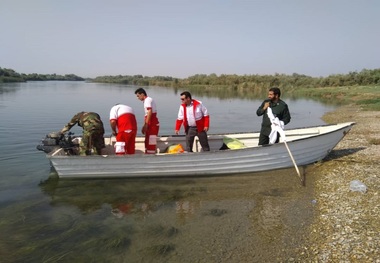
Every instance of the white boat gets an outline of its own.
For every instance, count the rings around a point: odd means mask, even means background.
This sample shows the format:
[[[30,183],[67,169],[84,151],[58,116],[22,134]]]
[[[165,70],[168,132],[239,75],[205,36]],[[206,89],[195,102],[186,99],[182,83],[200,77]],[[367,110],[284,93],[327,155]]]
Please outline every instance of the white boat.
[[[293,167],[292,156],[297,166],[307,165],[324,159],[352,128],[355,122],[347,122],[338,124],[285,130],[286,137],[286,144],[281,137],[280,143],[266,146],[257,146],[259,133],[238,133],[209,135],[210,152],[202,152],[199,142],[195,140],[193,150],[195,152],[174,154],[164,153],[168,146],[180,144],[185,145],[185,136],[158,136],[157,141],[157,154],[152,155],[143,153],[144,149],[144,137],[136,137],[136,155],[116,156],[113,152],[113,146],[116,138],[105,138],[106,147],[101,155],[80,156],[70,154],[67,148],[57,148],[46,155],[60,178],[107,178],[130,177],[170,177],[224,175],[228,174],[249,173]],[[244,146],[240,149],[234,149],[220,150],[226,138],[239,140]],[[81,138],[77,137],[72,140],[77,143]],[[290,149],[291,156],[288,151],[286,145]]]

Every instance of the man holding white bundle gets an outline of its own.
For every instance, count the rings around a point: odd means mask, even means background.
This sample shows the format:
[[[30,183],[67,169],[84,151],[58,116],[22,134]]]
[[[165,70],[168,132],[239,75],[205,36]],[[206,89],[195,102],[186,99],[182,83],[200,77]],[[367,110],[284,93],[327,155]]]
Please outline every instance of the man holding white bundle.
[[[274,87],[269,89],[268,95],[268,99],[263,102],[257,110],[256,114],[263,117],[258,145],[265,145],[269,144],[278,143],[280,137],[277,133],[283,131],[283,126],[289,123],[291,118],[288,106],[284,101],[280,99],[281,93],[280,88]]]

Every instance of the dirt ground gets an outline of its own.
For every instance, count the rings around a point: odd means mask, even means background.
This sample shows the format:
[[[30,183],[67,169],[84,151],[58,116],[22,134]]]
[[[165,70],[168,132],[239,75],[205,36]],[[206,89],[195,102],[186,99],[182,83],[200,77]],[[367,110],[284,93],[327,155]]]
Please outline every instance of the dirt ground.
[[[356,123],[350,132],[337,146],[324,162],[317,164],[309,169],[307,173],[316,177],[315,198],[317,213],[310,230],[309,242],[299,252],[299,262],[380,262],[380,222],[379,218],[380,210],[380,133],[380,111],[363,111],[359,106],[347,105],[323,116],[326,122],[331,123],[354,121]],[[350,190],[350,184],[354,179],[364,183],[367,189],[365,193]]]

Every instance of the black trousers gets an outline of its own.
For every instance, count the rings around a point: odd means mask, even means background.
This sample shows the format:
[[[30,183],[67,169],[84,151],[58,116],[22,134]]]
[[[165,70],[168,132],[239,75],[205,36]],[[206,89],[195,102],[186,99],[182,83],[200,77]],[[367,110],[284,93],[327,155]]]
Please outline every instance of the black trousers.
[[[270,140],[269,141],[269,136],[265,135],[261,133],[260,132],[259,141],[258,145],[268,145]],[[276,143],[278,143],[280,139],[280,135],[281,134],[277,133],[277,138],[275,142]]]
[[[189,128],[186,134],[186,151],[190,152],[194,152],[192,151],[192,147],[194,142],[195,136],[197,136],[201,145],[203,151],[210,151],[210,148],[208,142],[207,134],[205,131],[199,132],[198,133],[197,127],[189,127]]]

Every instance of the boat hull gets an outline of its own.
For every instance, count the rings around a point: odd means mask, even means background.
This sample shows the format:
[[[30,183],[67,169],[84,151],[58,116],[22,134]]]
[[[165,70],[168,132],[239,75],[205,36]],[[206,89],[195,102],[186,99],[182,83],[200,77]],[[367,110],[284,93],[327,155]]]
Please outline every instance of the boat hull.
[[[48,155],[52,165],[57,172],[60,178],[107,178],[130,177],[170,177],[193,176],[204,176],[259,172],[292,167],[293,163],[284,142],[267,146],[249,147],[237,150],[213,150],[209,152],[184,153],[180,154],[159,154],[155,155],[141,154],[122,156],[109,155],[97,156],[80,156]],[[352,127],[355,123],[345,123],[337,126],[324,132],[318,132],[318,134],[302,136],[301,131],[298,139],[287,140],[287,144],[298,166],[310,164],[321,160],[327,156]],[[289,138],[293,138],[290,134],[295,131],[288,131]]]

